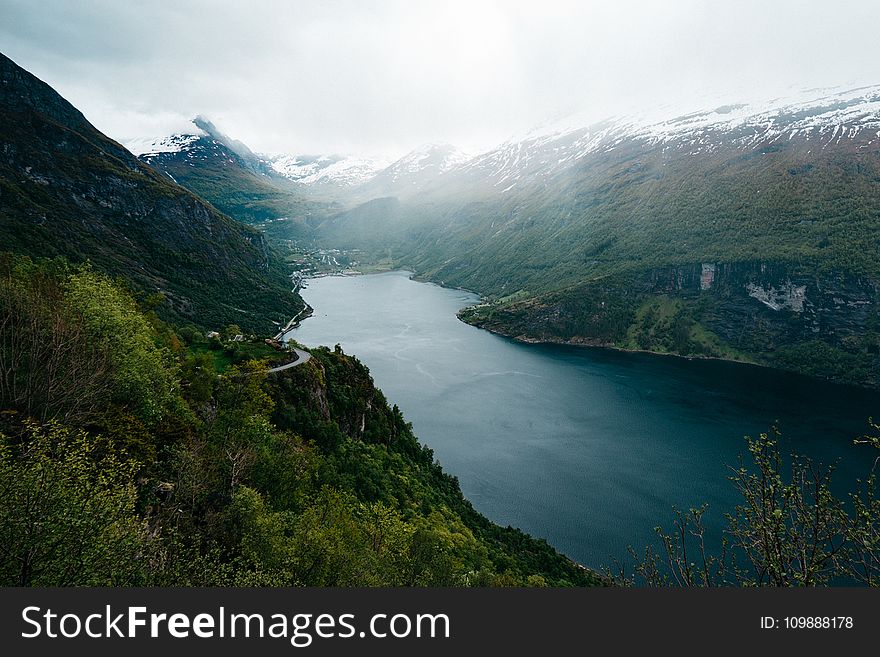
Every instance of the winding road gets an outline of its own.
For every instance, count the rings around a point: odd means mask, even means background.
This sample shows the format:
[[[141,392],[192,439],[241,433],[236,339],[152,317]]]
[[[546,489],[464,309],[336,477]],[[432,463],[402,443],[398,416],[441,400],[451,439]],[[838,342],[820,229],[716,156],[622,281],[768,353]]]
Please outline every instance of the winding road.
[[[309,361],[311,358],[311,354],[300,349],[294,348],[293,351],[297,355],[297,359],[284,365],[268,369],[268,373],[272,373],[282,371],[302,364]]]

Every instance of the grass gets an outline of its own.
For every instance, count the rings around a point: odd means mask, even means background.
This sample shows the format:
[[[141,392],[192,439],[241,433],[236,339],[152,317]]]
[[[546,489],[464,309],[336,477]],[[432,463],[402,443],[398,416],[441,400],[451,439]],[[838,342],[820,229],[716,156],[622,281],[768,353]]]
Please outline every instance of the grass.
[[[218,348],[217,343],[200,343],[189,346],[192,354],[208,353],[213,357],[214,367],[218,373],[224,373],[230,366],[249,360],[264,361],[271,364],[284,360],[285,354],[261,342],[229,342]]]

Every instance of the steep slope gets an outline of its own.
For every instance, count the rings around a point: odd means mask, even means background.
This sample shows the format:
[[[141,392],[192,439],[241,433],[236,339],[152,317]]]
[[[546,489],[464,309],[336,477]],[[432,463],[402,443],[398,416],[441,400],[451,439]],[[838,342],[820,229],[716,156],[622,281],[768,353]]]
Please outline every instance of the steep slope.
[[[456,479],[443,471],[430,449],[420,444],[397,407],[390,406],[362,363],[338,349],[314,348],[293,367],[267,372],[268,363],[249,360],[217,371],[209,342],[197,331],[180,332],[142,311],[123,286],[87,268],[0,253],[0,481],[0,585],[35,586],[109,585],[376,586],[596,585],[600,578],[555,551],[546,542],[492,523],[464,499]]]
[[[417,199],[383,217],[381,234],[356,245],[351,237],[366,234],[363,228],[349,230],[347,219],[358,220],[354,210],[326,224],[322,232],[328,244],[366,248],[383,257],[389,254],[434,281],[479,290],[493,302],[463,315],[469,321],[522,339],[564,341],[677,353],[741,358],[862,384],[877,385],[880,345],[875,328],[880,265],[876,256],[880,242],[880,86],[761,107],[727,106],[654,122],[623,119],[588,127],[553,127],[509,143],[450,170],[423,188]]]
[[[287,273],[259,232],[237,223],[137,159],[130,152],[95,129],[80,112],[48,86],[0,54],[0,239],[5,249],[37,257],[63,255],[75,261],[89,259],[100,269],[126,278],[146,292],[162,292],[167,299],[160,312],[206,326],[234,323],[251,330],[270,330],[270,320],[285,321],[302,308],[302,300],[291,293]]]
[[[173,135],[154,140],[133,142],[128,145],[141,160],[164,174],[173,181],[190,190],[210,202],[221,211],[240,221],[251,224],[282,221],[289,237],[304,239],[310,234],[309,221],[311,216],[321,214],[321,205],[306,200],[294,192],[292,184],[274,172],[268,161],[256,155],[244,144],[226,136],[204,117],[195,117],[191,133]]]

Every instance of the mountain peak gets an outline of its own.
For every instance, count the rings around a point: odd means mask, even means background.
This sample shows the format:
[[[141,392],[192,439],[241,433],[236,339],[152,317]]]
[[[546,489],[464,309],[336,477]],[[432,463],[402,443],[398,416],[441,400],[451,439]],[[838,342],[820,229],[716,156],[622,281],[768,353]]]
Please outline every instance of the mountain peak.
[[[258,162],[260,158],[256,155],[242,142],[231,138],[220,130],[212,121],[200,113],[190,121],[191,130],[157,138],[137,139],[131,140],[126,143],[127,148],[138,157],[167,153],[174,153],[186,151],[196,146],[201,139],[206,138],[220,144],[248,162]]]
[[[442,173],[468,160],[469,156],[454,146],[448,143],[429,142],[421,145],[411,151],[390,165],[388,169],[394,177],[406,174],[415,173],[429,168],[436,173]]]
[[[247,145],[238,140],[231,138],[217,128],[217,126],[209,119],[200,113],[191,121],[194,125],[218,142],[222,144],[241,157],[248,161],[257,161],[259,158]]]
[[[364,157],[333,155],[283,155],[274,157],[271,164],[273,170],[288,179],[306,186],[316,186],[327,185],[343,187],[351,187],[361,184],[370,179],[386,166],[387,162]]]
[[[192,119],[191,123],[212,137],[224,139],[229,139],[226,135],[220,131],[212,121],[200,113]]]

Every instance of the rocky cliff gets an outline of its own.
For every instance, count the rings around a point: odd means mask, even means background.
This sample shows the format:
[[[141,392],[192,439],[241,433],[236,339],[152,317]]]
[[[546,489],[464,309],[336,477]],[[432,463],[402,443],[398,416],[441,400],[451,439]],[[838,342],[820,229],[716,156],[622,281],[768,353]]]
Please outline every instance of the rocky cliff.
[[[878,282],[871,277],[838,272],[825,272],[814,265],[748,261],[732,263],[695,263],[685,266],[655,268],[639,275],[598,280],[579,287],[508,304],[489,304],[464,311],[461,318],[485,328],[527,341],[551,341],[647,350],[691,356],[718,357],[756,362],[859,385],[877,386],[880,379],[880,335],[877,331],[878,309]]]

